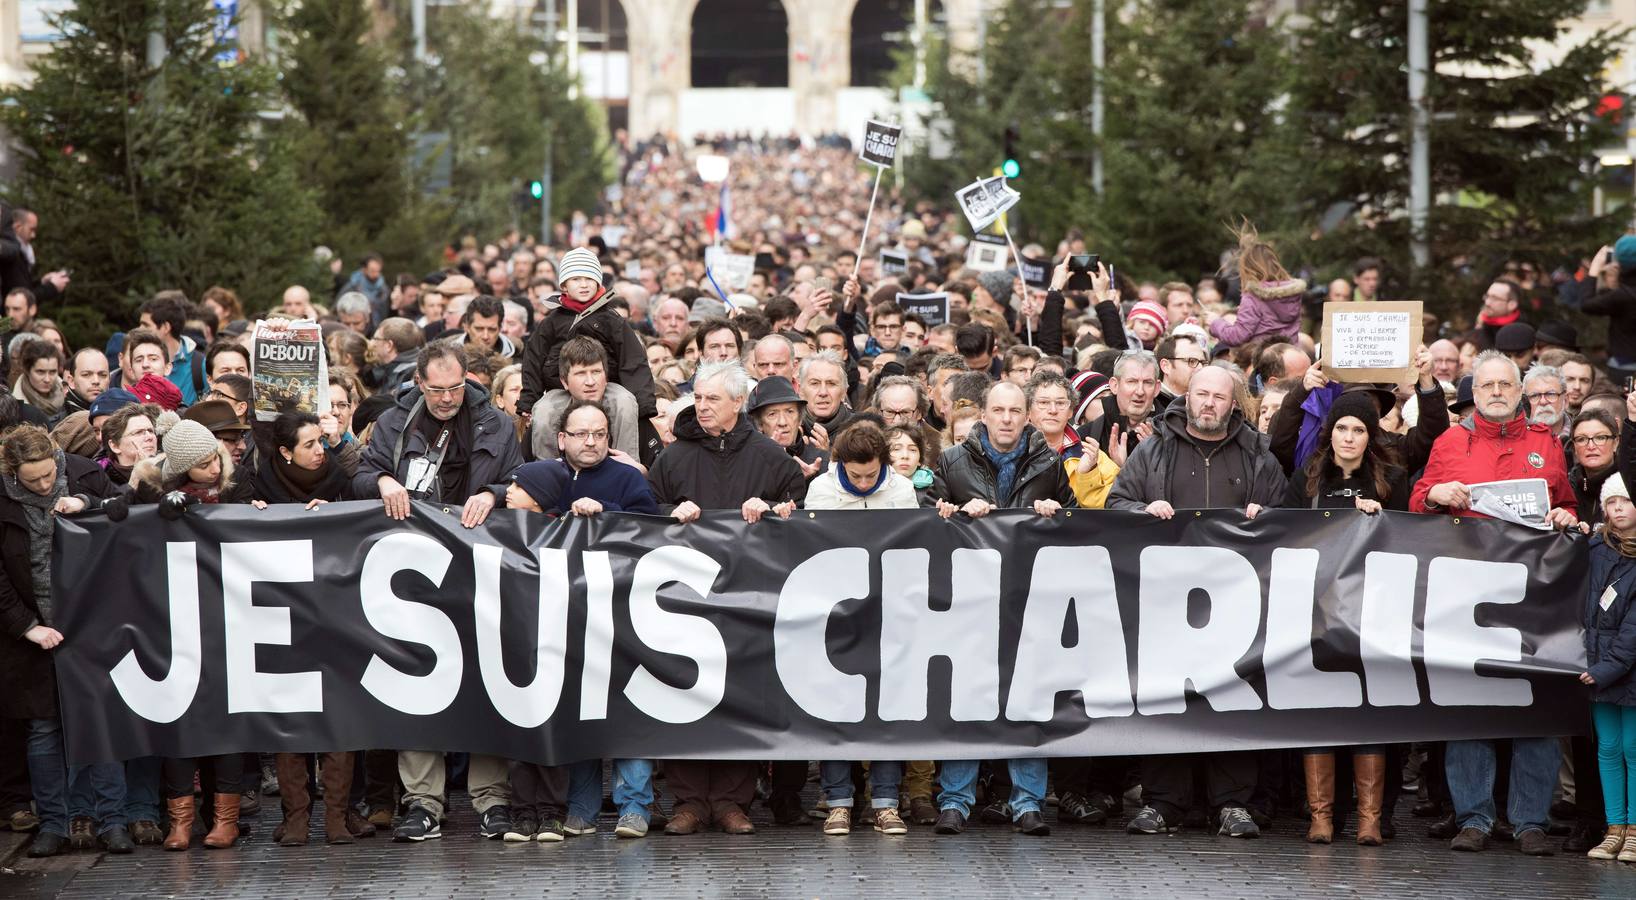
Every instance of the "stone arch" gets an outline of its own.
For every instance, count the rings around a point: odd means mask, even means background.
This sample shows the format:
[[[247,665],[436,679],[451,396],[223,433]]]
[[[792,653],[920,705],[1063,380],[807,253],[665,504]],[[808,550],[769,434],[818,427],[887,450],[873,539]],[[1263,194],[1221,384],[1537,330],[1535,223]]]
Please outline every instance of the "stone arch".
[[[788,87],[790,83],[790,15],[782,0],[697,0],[690,16],[689,42],[691,63],[691,86],[696,87]]]

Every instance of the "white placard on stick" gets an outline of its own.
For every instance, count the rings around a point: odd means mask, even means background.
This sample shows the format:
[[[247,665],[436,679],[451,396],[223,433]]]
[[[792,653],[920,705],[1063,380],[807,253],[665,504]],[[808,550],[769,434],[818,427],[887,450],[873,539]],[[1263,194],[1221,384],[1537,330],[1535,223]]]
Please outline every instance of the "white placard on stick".
[[[1401,383],[1415,378],[1414,362],[1423,332],[1423,304],[1418,301],[1363,302],[1324,303],[1322,334],[1322,366],[1330,377],[1343,382],[1378,382]]]
[[[957,199],[974,233],[982,231],[990,226],[997,218],[1020,200],[1020,194],[1007,185],[1003,176],[997,176],[987,179],[980,179],[956,192]]]
[[[706,154],[697,158],[696,163],[697,171],[702,181],[708,184],[717,184],[726,180],[730,170],[730,160],[726,156]]]
[[[878,264],[880,276],[891,277],[906,274],[908,270],[909,259],[906,251],[884,249],[880,251]]]
[[[755,269],[755,259],[753,255],[728,253],[717,247],[706,248],[706,264],[716,281],[725,290],[744,290],[748,289],[751,276]]]
[[[997,271],[1007,268],[1008,245],[1003,237],[978,233],[968,246],[966,257],[966,268],[978,272]]]
[[[883,167],[892,167],[895,162],[901,130],[901,126],[871,120],[866,123],[866,129],[860,152],[860,158],[865,161]]]

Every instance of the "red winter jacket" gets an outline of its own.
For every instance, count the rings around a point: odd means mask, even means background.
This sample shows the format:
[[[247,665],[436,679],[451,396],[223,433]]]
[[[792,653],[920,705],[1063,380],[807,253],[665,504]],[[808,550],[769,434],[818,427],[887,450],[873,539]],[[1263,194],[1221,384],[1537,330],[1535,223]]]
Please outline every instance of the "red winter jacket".
[[[1506,423],[1495,423],[1474,414],[1441,435],[1434,444],[1423,475],[1412,491],[1409,511],[1421,513],[1448,513],[1452,510],[1427,507],[1427,497],[1431,488],[1438,484],[1449,482],[1468,484],[1527,478],[1544,478],[1549,486],[1552,508],[1564,508],[1577,515],[1576,497],[1569,479],[1566,461],[1560,444],[1548,426],[1528,423],[1522,414]],[[1483,517],[1472,510],[1458,510],[1458,515]]]

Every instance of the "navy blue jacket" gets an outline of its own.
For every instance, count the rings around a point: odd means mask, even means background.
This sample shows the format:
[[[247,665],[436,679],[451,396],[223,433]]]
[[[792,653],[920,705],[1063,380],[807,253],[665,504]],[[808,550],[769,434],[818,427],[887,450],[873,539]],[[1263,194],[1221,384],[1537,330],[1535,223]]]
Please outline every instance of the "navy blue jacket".
[[[1623,556],[1605,543],[1601,534],[1591,539],[1589,588],[1583,611],[1584,637],[1589,672],[1595,680],[1593,699],[1598,702],[1636,707],[1636,680],[1631,679],[1631,670],[1636,661],[1636,615],[1631,611],[1636,599],[1636,559]],[[1617,595],[1606,611],[1600,608],[1600,598],[1611,583]]]
[[[606,458],[596,466],[576,472],[569,466],[570,479],[557,511],[565,514],[577,499],[586,497],[599,501],[606,512],[624,512],[658,515],[659,510],[647,480],[639,469],[610,458]]]

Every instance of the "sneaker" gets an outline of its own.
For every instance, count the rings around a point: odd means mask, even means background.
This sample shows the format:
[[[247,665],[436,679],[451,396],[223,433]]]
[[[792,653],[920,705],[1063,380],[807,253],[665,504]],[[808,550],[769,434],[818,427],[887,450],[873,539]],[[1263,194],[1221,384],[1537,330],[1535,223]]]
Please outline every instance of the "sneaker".
[[[594,821],[588,821],[576,815],[570,815],[563,824],[563,829],[566,834],[572,836],[590,835],[597,833],[597,826]]]
[[[979,821],[988,824],[1009,824],[1014,818],[1010,804],[1003,800],[996,800],[983,807],[978,816]]]
[[[807,816],[812,819],[821,821],[826,820],[830,809],[828,801],[820,799],[813,808],[807,811]]]
[[[263,796],[279,796],[279,785],[275,766],[270,763],[263,763],[260,768],[260,791]]]
[[[564,841],[566,836],[562,820],[551,819],[540,822],[534,838],[537,842],[548,843]]]
[[[614,831],[617,838],[636,839],[645,837],[649,828],[649,824],[646,818],[639,814],[631,813],[620,816]]]
[[[77,850],[91,849],[96,846],[95,827],[95,820],[89,817],[77,816],[71,819],[68,839],[70,848]]]
[[[40,821],[38,817],[31,809],[21,809],[13,812],[6,817],[4,822],[0,822],[0,827],[8,828],[12,831],[18,833],[25,833],[34,831],[39,827]]]
[[[1107,823],[1108,814],[1103,808],[1093,805],[1081,795],[1071,792],[1064,792],[1059,799],[1058,808],[1058,822],[1085,825],[1098,825]]]
[[[503,805],[496,805],[480,813],[479,836],[488,839],[499,838],[512,827],[510,807]]]
[[[877,832],[888,835],[905,835],[909,830],[907,825],[900,815],[898,809],[888,807],[874,810],[874,828]]]
[[[1013,822],[1013,830],[1020,833],[1031,836],[1045,836],[1050,834],[1050,829],[1039,811],[1027,811],[1020,816]]]
[[[939,813],[934,826],[934,833],[944,835],[953,835],[962,833],[966,829],[967,819],[965,814],[956,809],[943,809]]]
[[[1224,807],[1220,813],[1220,826],[1218,830],[1218,835],[1236,838],[1258,838],[1260,834],[1260,828],[1256,823],[1248,810],[1242,807]]]
[[[1146,806],[1141,809],[1136,816],[1131,819],[1126,828],[1128,834],[1146,834],[1150,835],[1175,833],[1179,830],[1177,826],[1167,823],[1163,817],[1154,807]]]
[[[408,811],[393,833],[393,842],[418,842],[441,837],[441,829],[438,819],[422,806],[414,805]]]
[[[831,807],[823,826],[823,833],[827,835],[840,836],[849,834],[851,829],[851,807]]]
[[[510,843],[533,842],[538,829],[538,823],[530,815],[523,815],[514,819],[509,827],[501,837],[504,842]]]

